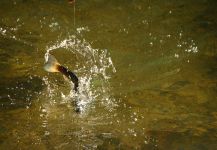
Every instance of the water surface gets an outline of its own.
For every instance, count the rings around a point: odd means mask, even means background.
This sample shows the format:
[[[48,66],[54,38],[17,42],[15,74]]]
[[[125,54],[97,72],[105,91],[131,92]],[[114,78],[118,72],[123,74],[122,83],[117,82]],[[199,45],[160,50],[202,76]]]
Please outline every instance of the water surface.
[[[171,0],[91,0],[81,1],[77,0],[75,10],[73,5],[69,5],[66,0],[46,0],[42,1],[30,0],[1,0],[0,5],[0,123],[0,149],[128,149],[165,149],[214,150],[217,146],[216,142],[217,138],[217,85],[217,50],[216,11],[217,2],[213,0],[185,0],[181,1]],[[76,98],[71,84],[64,80],[61,74],[44,72],[43,68],[46,53],[50,53],[56,56],[60,63],[72,70],[78,75],[80,82],[80,91]],[[74,99],[79,98],[79,104],[82,109],[80,114],[75,113],[73,104]]]

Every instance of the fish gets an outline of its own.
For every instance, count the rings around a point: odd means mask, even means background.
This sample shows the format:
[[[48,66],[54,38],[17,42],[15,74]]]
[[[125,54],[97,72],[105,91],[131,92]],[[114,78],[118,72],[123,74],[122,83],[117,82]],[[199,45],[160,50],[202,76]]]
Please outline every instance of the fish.
[[[73,82],[74,86],[74,88],[73,88],[76,94],[77,92],[78,94],[79,87],[78,89],[79,85],[79,80],[75,73],[71,71],[65,67],[60,64],[54,56],[50,54],[46,54],[47,58],[47,60],[45,64],[44,65],[44,70],[48,72],[53,72],[51,73],[59,72],[63,74],[63,76]],[[80,107],[78,105],[78,100],[74,100],[75,110],[77,113],[80,112]]]
[[[69,70],[65,67],[61,65],[53,55],[49,54],[48,53],[48,58],[44,66],[44,70],[46,70],[48,72],[58,72],[62,73],[64,77],[65,77],[71,81],[73,82],[74,86],[74,91],[77,93],[78,92],[79,80],[75,73]]]

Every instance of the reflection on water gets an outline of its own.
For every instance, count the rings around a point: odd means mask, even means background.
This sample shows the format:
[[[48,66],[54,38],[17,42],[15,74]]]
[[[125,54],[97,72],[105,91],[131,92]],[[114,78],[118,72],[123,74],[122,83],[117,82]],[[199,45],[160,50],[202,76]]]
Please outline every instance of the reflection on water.
[[[216,125],[217,120],[216,83],[217,72],[216,51],[216,4],[215,0],[198,1],[194,0],[178,2],[174,0],[164,1],[157,0],[153,1],[101,0],[76,1],[76,15],[73,5],[69,5],[67,1],[35,1],[15,0],[11,1],[1,0],[0,5],[0,92],[0,149],[133,149],[189,149],[194,150],[203,149],[215,149],[217,137]],[[59,62],[73,71],[78,75],[80,82],[79,95],[74,94],[72,85],[68,82],[58,73],[48,73],[43,70],[46,53],[54,54]],[[80,114],[75,113],[73,101],[77,98],[82,109]],[[74,25],[74,14],[76,21]]]

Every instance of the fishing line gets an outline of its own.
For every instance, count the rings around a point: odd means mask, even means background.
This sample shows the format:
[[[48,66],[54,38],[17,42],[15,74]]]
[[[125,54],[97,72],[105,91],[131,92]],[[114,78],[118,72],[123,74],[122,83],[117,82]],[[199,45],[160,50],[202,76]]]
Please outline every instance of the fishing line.
[[[74,26],[74,31],[76,35],[76,21],[75,16],[76,10],[75,6],[76,8],[75,4],[76,6],[76,0],[74,0],[74,9],[73,7],[74,11],[74,16],[73,20]],[[74,37],[74,45],[76,41]]]

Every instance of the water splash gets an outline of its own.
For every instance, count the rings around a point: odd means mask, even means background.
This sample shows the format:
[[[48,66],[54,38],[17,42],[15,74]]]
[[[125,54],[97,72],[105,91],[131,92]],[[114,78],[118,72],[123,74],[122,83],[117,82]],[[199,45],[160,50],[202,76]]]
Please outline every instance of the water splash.
[[[109,91],[110,93],[109,79],[112,73],[116,72],[116,71],[111,58],[107,50],[93,49],[89,43],[84,39],[81,40],[72,35],[68,37],[68,38],[58,42],[46,48],[47,49],[45,55],[45,61],[49,60],[48,59],[48,54],[52,51],[62,48],[75,54],[79,61],[76,63],[76,67],[73,71],[78,75],[79,79],[79,94],[74,93],[73,86],[71,84],[71,89],[68,95],[61,93],[62,101],[67,102],[73,99],[78,99],[78,104],[83,112],[89,108],[94,101],[99,100],[101,101],[99,102],[109,109],[113,109],[114,103],[110,96]],[[45,82],[48,86],[49,90],[49,95],[53,95],[51,94],[57,91],[52,89],[49,82]]]

